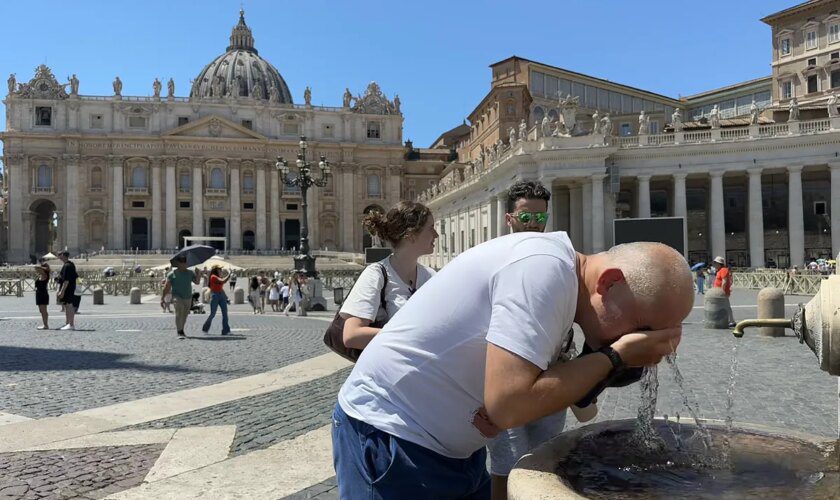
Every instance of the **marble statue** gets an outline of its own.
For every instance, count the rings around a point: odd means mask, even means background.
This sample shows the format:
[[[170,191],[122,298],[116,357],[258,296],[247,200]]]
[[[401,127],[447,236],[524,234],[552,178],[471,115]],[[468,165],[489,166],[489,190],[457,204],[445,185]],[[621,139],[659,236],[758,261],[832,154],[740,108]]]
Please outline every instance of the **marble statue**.
[[[709,119],[710,124],[712,129],[716,129],[720,127],[720,112],[717,104],[715,104],[710,112]]]
[[[212,83],[211,90],[214,97],[219,98],[223,97],[224,91],[224,79],[221,75],[217,75]]]
[[[575,133],[577,128],[576,117],[579,104],[579,97],[568,94],[565,98],[561,96],[559,99],[559,103],[560,115],[558,119],[557,134],[559,136],[569,136]]]
[[[500,155],[504,149],[504,144],[502,139],[500,137],[495,144],[497,151]]]
[[[153,87],[154,97],[159,98],[160,96],[162,85],[159,79],[157,78],[156,77],[153,83]]]
[[[352,98],[352,94],[347,87],[343,95],[343,107],[345,108],[349,108],[351,103]]]
[[[789,114],[788,121],[799,121],[799,105],[797,99],[794,97],[792,97],[789,103]]]
[[[593,123],[593,127],[591,133],[595,135],[600,133],[600,124],[601,126],[600,117],[598,111],[596,110],[592,116]]]
[[[254,87],[252,93],[252,97],[255,99],[260,100],[264,98],[262,80],[259,78],[257,78],[254,83]]]
[[[279,90],[277,86],[273,81],[269,89],[269,102],[272,103],[279,103],[280,99],[280,94]]]
[[[540,122],[537,118],[534,123],[535,127],[535,131],[536,139],[539,140],[542,136],[542,130]]]
[[[483,164],[485,163],[486,157],[486,151],[484,145],[482,145],[484,144],[480,145],[479,157],[479,161]]]
[[[672,124],[674,132],[681,132],[683,129],[682,112],[680,108],[676,108],[672,115]]]
[[[167,87],[167,91],[168,91],[167,97],[170,98],[174,98],[175,90],[175,84],[173,78],[168,79]]]
[[[16,76],[13,72],[9,77],[7,81],[9,94],[13,94],[16,90],[17,85],[16,80]]]
[[[548,137],[552,136],[551,123],[549,118],[547,114],[543,119],[541,124],[542,132],[542,136],[544,137]]]
[[[612,136],[613,125],[610,116],[607,112],[601,120],[600,133],[607,137]]]
[[[73,75],[69,78],[69,82],[71,91],[71,95],[76,96],[78,95],[79,83],[79,81],[76,75],[77,74],[71,74]]]
[[[838,117],[837,104],[838,100],[836,94],[831,94],[827,101],[827,109],[829,117]]]
[[[396,114],[400,114],[401,112],[401,108],[400,110],[401,105],[401,101],[398,95],[395,95],[393,102],[393,107],[395,115]]]
[[[753,99],[749,109],[750,113],[750,124],[754,125],[759,123],[759,115],[760,111],[754,99]]]
[[[514,127],[510,127],[508,132],[509,138],[509,144],[512,148],[516,143],[516,131]]]
[[[114,81],[113,82],[113,87],[114,95],[119,96],[121,95],[121,91],[123,86],[119,76],[116,76]]]
[[[310,106],[311,106],[311,90],[309,86],[308,85],[305,89],[304,94],[305,105]]]
[[[519,141],[525,141],[527,138],[527,124],[524,118],[520,121],[519,126]]]
[[[639,124],[638,135],[646,135],[649,133],[649,129],[650,117],[646,115],[644,110],[641,110],[638,119]]]

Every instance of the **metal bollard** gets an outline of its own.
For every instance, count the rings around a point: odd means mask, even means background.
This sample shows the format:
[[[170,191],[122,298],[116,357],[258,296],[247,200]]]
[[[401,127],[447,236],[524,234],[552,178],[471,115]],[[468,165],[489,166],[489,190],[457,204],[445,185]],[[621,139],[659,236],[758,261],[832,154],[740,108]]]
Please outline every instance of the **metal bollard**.
[[[245,300],[245,292],[244,288],[239,287],[234,290],[234,304],[244,304]]]
[[[140,304],[141,302],[141,292],[140,288],[136,287],[132,287],[130,290],[129,295],[129,303],[132,304]]]
[[[96,287],[92,288],[92,296],[94,305],[104,305],[104,291],[102,287]]]
[[[728,328],[729,319],[728,316],[728,298],[725,294],[722,288],[712,288],[707,290],[704,296],[704,307],[705,317],[704,328],[723,329]]]
[[[772,287],[768,287],[762,289],[758,294],[757,303],[759,319],[785,319],[784,300],[784,293],[779,289]],[[773,337],[781,337],[785,336],[785,327],[765,326],[759,329],[759,333],[764,336]]]

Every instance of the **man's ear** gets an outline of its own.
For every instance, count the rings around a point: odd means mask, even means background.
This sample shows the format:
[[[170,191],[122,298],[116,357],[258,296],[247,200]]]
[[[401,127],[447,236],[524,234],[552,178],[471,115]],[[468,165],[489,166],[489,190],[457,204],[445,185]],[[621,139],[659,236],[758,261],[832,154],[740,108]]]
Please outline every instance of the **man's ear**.
[[[616,284],[626,281],[622,271],[617,268],[608,268],[602,271],[598,279],[596,287],[596,292],[600,295],[604,296],[610,288]]]
[[[510,214],[506,213],[505,216],[505,220],[506,224],[508,227],[512,227],[512,217]]]

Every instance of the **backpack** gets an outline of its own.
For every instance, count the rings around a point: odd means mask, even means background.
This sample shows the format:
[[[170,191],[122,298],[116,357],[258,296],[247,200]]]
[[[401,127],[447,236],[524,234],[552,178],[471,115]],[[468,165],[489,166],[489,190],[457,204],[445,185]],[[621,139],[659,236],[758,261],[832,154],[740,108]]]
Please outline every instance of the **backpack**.
[[[334,318],[325,332],[323,340],[326,346],[330,348],[335,353],[352,362],[356,362],[362,353],[362,349],[349,348],[344,345],[343,334],[345,319],[340,316],[340,310],[335,313]],[[388,274],[383,264],[379,264],[384,279],[384,283],[380,293],[380,308],[386,309],[385,292],[388,282]],[[373,328],[382,328],[388,320],[386,320],[372,322],[369,326]],[[352,292],[352,286],[350,291]]]

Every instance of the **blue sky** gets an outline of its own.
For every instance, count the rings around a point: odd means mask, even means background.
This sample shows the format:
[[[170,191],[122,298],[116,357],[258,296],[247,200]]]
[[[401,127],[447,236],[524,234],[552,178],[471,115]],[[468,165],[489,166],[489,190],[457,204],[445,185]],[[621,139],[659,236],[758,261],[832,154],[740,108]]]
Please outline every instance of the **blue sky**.
[[[343,2],[323,0],[245,0],[246,19],[253,32],[259,53],[279,69],[297,102],[302,102],[305,85],[312,86],[314,104],[339,106],[345,86],[359,94],[370,80],[376,80],[389,97],[399,93],[405,118],[404,138],[427,147],[440,133],[460,123],[489,89],[490,63],[515,55],[675,97],[691,94],[770,74],[770,29],[758,19],[799,2],[795,0],[707,0],[703,2],[603,0],[445,1],[436,0]],[[206,64],[226,49],[230,30],[238,19],[239,0],[43,1],[35,2],[1,1],[0,18],[4,20],[4,50],[0,51],[0,74],[4,83],[9,73],[16,73],[19,81],[29,81],[37,65],[46,62],[61,82],[76,72],[82,94],[110,95],[112,78],[119,74],[124,84],[123,95],[150,95],[153,78],[175,78],[177,96],[187,95],[190,82]],[[5,125],[5,109],[0,109],[0,118]]]

